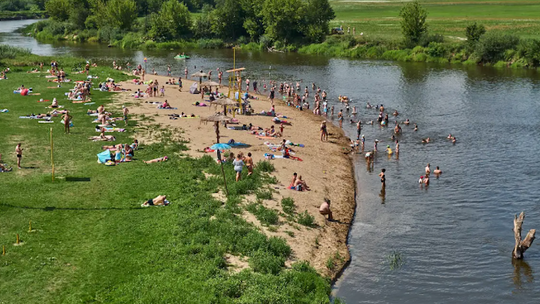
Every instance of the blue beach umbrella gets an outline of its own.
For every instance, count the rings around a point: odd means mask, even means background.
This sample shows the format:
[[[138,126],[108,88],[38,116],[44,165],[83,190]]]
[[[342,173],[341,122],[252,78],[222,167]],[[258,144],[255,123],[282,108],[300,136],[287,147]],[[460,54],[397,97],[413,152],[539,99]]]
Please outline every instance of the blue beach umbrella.
[[[210,149],[215,150],[227,150],[231,149],[231,146],[227,144],[222,143],[218,143],[213,145],[210,147]]]

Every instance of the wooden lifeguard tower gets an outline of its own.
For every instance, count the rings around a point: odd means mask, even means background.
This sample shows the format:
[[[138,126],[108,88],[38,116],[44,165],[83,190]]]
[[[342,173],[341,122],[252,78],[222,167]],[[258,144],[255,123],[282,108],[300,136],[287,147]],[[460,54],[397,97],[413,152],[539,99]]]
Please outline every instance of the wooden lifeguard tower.
[[[233,46],[233,69],[226,70],[227,73],[229,73],[229,85],[228,98],[235,99],[238,103],[239,108],[242,109],[241,102],[241,93],[242,81],[241,72],[245,70],[245,68],[244,67],[240,68],[236,68],[235,49]],[[237,92],[238,94],[238,98],[231,98],[230,93],[231,95],[231,90],[235,96]]]

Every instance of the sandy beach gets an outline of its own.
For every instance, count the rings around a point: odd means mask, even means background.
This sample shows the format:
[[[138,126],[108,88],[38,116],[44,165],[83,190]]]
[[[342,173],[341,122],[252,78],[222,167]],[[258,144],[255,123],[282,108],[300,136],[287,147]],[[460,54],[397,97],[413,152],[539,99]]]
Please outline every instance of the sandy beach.
[[[241,151],[245,154],[252,152],[255,163],[264,159],[264,153],[274,153],[263,142],[268,141],[278,145],[284,138],[306,147],[295,147],[296,155],[304,161],[280,159],[269,160],[277,168],[273,174],[279,182],[272,187],[277,191],[272,200],[265,200],[263,205],[281,212],[281,197],[291,197],[295,200],[297,213],[306,211],[315,217],[317,227],[309,228],[296,224],[292,226],[281,218],[277,231],[271,231],[266,227],[261,225],[253,215],[244,210],[243,218],[257,226],[269,236],[277,236],[285,238],[293,250],[292,260],[288,261],[287,265],[295,261],[306,260],[322,274],[334,279],[350,258],[347,246],[347,238],[355,207],[355,187],[354,174],[349,153],[349,140],[340,128],[328,122],[329,142],[321,142],[319,128],[324,117],[315,115],[310,111],[300,111],[286,105],[276,97],[275,104],[277,113],[287,116],[292,125],[285,127],[283,137],[270,140],[261,140],[247,131],[220,128],[221,142],[227,142],[231,139],[248,144],[249,147],[230,150],[236,154]],[[180,118],[173,120],[167,115],[184,113],[201,117],[206,117],[222,110],[222,107],[198,107],[193,104],[201,100],[201,94],[190,94],[188,90],[193,80],[183,80],[183,90],[179,93],[178,86],[164,84],[172,77],[147,75],[145,79],[157,79],[160,87],[165,85],[165,97],[135,98],[131,95],[138,89],[144,91],[147,85],[137,85],[132,82],[121,83],[123,88],[133,90],[115,95],[116,103],[127,105],[135,120],[145,115],[164,128],[182,129],[181,139],[186,140],[189,148],[185,153],[193,157],[200,157],[206,154],[199,151],[215,143],[216,137],[212,123],[201,123],[200,118]],[[274,124],[271,116],[245,115],[235,115],[241,124],[251,124],[267,128]],[[303,177],[312,191],[295,191],[288,188],[294,172]],[[331,222],[325,220],[318,210],[325,197],[330,199],[335,221]],[[249,100],[256,113],[270,110],[270,101],[264,96],[259,95],[259,100]],[[152,142],[152,136],[142,130],[136,130],[134,135],[142,144]],[[178,110],[157,109],[157,105],[148,102],[163,102],[165,100]],[[335,257],[337,252],[342,259],[334,259],[338,266],[331,270],[326,267],[327,260],[331,257]],[[246,203],[255,200],[254,195],[245,198]],[[222,87],[219,92],[228,93],[228,87]],[[294,231],[293,237],[284,231]],[[274,125],[279,131],[279,123]]]

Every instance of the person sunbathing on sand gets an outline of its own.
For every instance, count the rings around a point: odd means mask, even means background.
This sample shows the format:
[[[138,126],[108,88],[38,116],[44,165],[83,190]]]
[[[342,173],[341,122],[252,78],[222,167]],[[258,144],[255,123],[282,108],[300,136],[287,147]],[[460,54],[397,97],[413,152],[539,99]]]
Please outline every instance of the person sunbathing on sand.
[[[270,128],[265,130],[266,134],[266,136],[277,137],[281,137],[282,135],[281,133],[276,130],[275,129],[273,124]]]
[[[162,157],[154,159],[147,161],[142,161],[147,164],[160,162],[164,162],[168,160],[168,158],[169,157],[166,156]]]
[[[147,200],[146,202],[141,205],[143,206],[163,206],[168,205],[168,202],[165,195],[160,195],[156,197],[157,198]]]
[[[295,182],[294,186],[297,191],[301,191],[305,190],[310,191],[311,189],[309,188],[304,180],[302,180],[302,176],[298,176],[298,177]]]
[[[171,107],[167,100],[166,99],[161,107],[162,108],[166,109],[170,109]]]

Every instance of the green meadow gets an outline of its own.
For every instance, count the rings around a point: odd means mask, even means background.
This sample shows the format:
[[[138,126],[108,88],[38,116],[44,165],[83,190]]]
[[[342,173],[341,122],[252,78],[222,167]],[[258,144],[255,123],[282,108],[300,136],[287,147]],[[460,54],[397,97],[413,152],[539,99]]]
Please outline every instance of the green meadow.
[[[450,38],[459,37],[464,38],[466,25],[476,22],[484,24],[488,32],[494,32],[502,34],[513,34],[525,38],[534,38],[540,36],[540,2],[536,1],[504,0],[500,1],[482,0],[420,0],[421,5],[429,12],[427,20],[431,34],[440,34]],[[373,38],[392,40],[402,39],[401,33],[399,11],[406,2],[400,1],[372,1],[352,0],[348,1],[330,0],[337,17],[331,22],[331,26],[336,27],[342,24],[346,32],[348,25],[352,28],[356,26],[356,36],[362,33]]]
[[[242,219],[241,214],[247,208],[241,197],[247,193],[267,198],[272,196],[271,185],[275,180],[269,175],[274,166],[265,162],[258,163],[253,176],[236,183],[232,166],[226,164],[225,171],[230,196],[220,201],[212,195],[223,189],[221,169],[210,156],[195,159],[184,156],[185,144],[172,132],[160,132],[152,123],[152,117],[133,117],[124,133],[113,133],[117,139],[115,143],[131,143],[136,135],[144,129],[154,131],[156,144],[143,145],[136,152],[133,162],[112,166],[98,165],[96,156],[104,143],[87,140],[89,136],[98,135],[86,111],[101,104],[120,117],[119,107],[112,104],[113,93],[91,91],[94,105],[72,104],[66,100],[64,94],[73,85],[65,84],[58,90],[40,74],[27,74],[28,66],[8,72],[8,80],[0,80],[0,109],[9,109],[8,113],[0,113],[0,151],[3,161],[14,168],[12,172],[0,173],[0,247],[5,246],[6,254],[0,256],[0,303],[317,303],[329,303],[330,283],[305,262],[297,262],[285,268],[285,261],[291,256],[291,249],[283,239],[266,236],[253,225]],[[42,124],[30,119],[18,119],[22,115],[45,113],[47,104],[36,102],[41,98],[51,100],[55,97],[72,113],[74,126],[71,134],[64,134],[59,116],[50,124]],[[258,200],[255,207],[264,225],[276,225],[277,212],[266,209]],[[101,79],[111,77],[118,81],[128,79],[127,75],[105,68],[97,68],[90,71]],[[170,206],[142,208],[143,200],[166,194],[171,202]],[[250,267],[241,271],[227,261],[226,256],[242,257]],[[56,179],[51,181],[50,128],[53,132]],[[22,170],[16,168],[15,145],[21,142],[24,149]],[[22,96],[11,92],[23,84],[41,96]],[[170,158],[169,162],[149,164],[141,162],[166,155]],[[86,75],[68,75],[72,80],[82,80]],[[17,233],[23,244],[15,247]],[[69,60],[59,59],[61,68]]]

